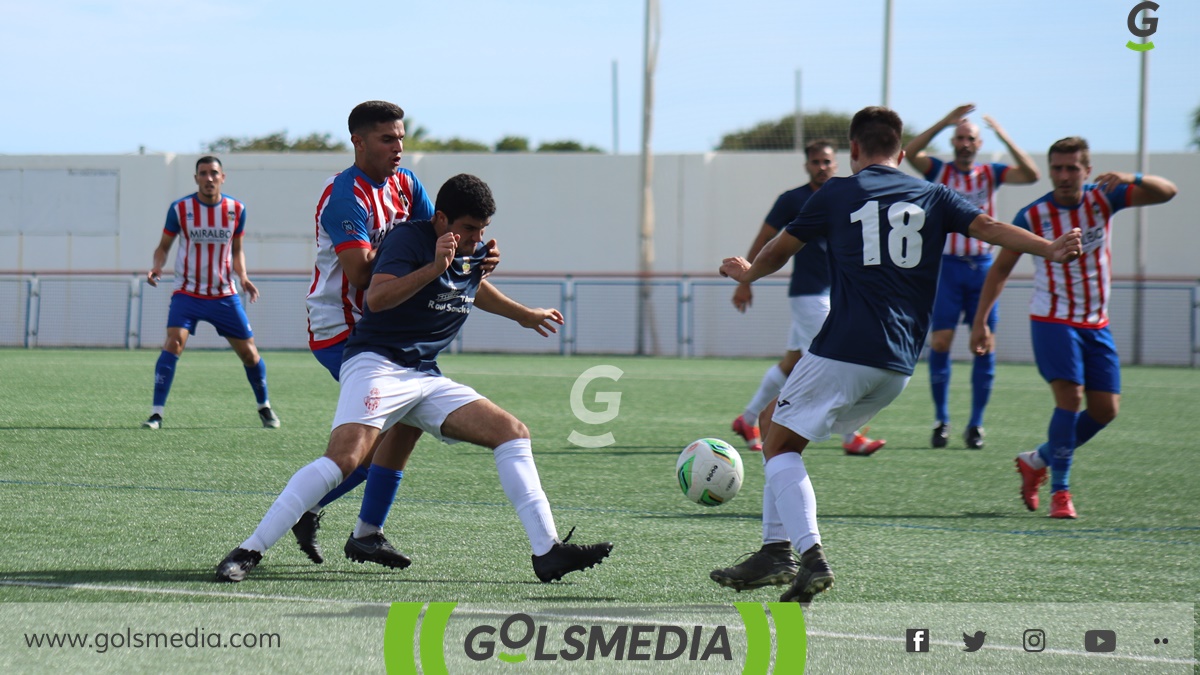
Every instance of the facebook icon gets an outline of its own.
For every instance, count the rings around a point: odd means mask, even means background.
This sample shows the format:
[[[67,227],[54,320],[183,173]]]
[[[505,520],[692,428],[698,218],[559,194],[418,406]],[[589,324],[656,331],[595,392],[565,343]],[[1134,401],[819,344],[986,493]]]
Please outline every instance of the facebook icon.
[[[906,629],[906,643],[905,647],[907,652],[929,652],[929,629]]]

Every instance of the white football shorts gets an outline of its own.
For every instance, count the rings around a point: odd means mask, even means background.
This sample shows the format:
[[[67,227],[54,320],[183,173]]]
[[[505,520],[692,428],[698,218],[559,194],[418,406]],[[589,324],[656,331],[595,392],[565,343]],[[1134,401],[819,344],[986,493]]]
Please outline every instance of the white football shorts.
[[[895,399],[904,389],[911,377],[894,371],[824,358],[813,354],[806,354],[798,363],[781,390],[772,422],[781,424],[802,437],[814,442],[826,440],[834,433],[843,434],[856,431]]]
[[[789,297],[792,318],[790,331],[786,349],[790,351],[799,351],[807,354],[812,341],[823,326],[824,322],[830,311],[830,295],[806,295]]]
[[[441,427],[449,414],[467,404],[484,398],[472,388],[445,377],[400,366],[381,355],[371,352],[365,352],[353,356],[342,364],[340,372],[340,394],[332,428],[349,423],[357,423],[385,430],[400,422],[420,429],[447,443],[455,443],[460,441],[441,436]]]

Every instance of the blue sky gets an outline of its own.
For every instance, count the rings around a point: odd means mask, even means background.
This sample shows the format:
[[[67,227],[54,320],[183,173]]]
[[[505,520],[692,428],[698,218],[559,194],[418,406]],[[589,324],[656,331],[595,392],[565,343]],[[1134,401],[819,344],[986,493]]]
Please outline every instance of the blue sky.
[[[345,118],[352,105],[372,97],[393,100],[435,137],[457,136],[491,143],[509,133],[540,141],[573,139],[612,149],[612,61],[618,61],[620,151],[639,150],[644,0],[567,1],[561,0],[475,0],[379,3],[350,11],[329,9],[334,3],[299,0],[112,0],[51,0],[39,3],[7,2],[0,28],[0,58],[6,65],[0,154],[82,153],[195,152],[219,136],[256,136],[284,129],[294,136],[323,131],[345,138]],[[895,0],[891,103],[914,129],[926,128],[959,102],[975,102],[1036,155],[1059,137],[1083,134],[1097,151],[1135,150],[1139,57],[1123,46],[1130,37],[1125,20],[1136,0]],[[803,69],[803,107],[850,112],[880,102],[884,0],[767,1],[661,0],[662,23],[653,140],[656,153],[711,151],[722,134],[792,112],[796,69]],[[1162,0],[1151,59],[1149,147],[1156,152],[1188,151],[1190,114],[1200,103],[1200,1]]]

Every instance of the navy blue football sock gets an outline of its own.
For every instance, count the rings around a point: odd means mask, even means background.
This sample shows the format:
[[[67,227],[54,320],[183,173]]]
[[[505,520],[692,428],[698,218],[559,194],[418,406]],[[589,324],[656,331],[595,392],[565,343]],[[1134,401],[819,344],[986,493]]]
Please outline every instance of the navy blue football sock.
[[[373,463],[369,470],[360,511],[359,518],[362,522],[382,528],[385,522],[403,476],[403,470],[388,469]]]
[[[153,406],[164,406],[169,394],[175,372],[175,368],[179,357],[164,349],[157,360],[155,371],[155,380],[153,398]]]
[[[257,403],[260,407],[269,401],[268,395],[266,374],[265,361],[260,357],[259,361],[253,366],[245,367],[246,375],[248,380],[253,388]]]
[[[364,466],[359,466],[335,488],[319,501],[319,506],[323,507],[338,499],[368,479],[368,468]]]
[[[973,390],[971,416],[968,425],[982,427],[984,415],[992,390],[995,374],[995,353],[989,353],[974,358],[972,373],[972,384]]]
[[[949,352],[939,352],[931,350],[929,354],[929,376],[932,395],[934,403],[936,420],[943,423],[949,423],[948,395],[951,371]]]

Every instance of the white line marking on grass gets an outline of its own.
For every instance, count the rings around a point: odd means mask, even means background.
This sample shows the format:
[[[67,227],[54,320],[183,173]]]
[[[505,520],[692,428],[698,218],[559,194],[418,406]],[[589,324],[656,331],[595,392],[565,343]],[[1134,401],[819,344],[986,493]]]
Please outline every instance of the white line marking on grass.
[[[114,592],[185,596],[218,597],[257,600],[362,605],[390,607],[391,602],[370,602],[335,599],[324,599],[304,597],[267,595],[261,594],[179,589],[157,589],[133,586],[114,586],[99,584],[0,580],[0,586],[7,586]]]

